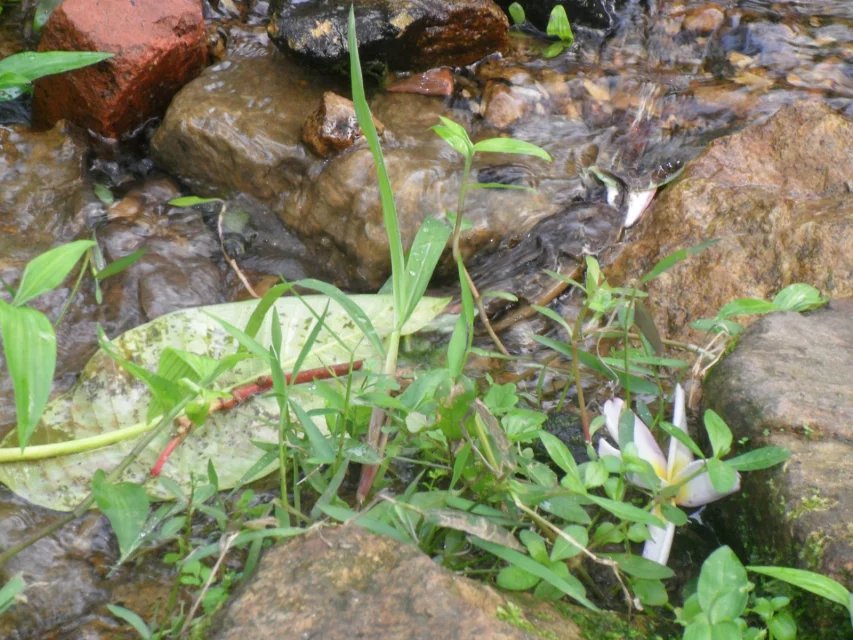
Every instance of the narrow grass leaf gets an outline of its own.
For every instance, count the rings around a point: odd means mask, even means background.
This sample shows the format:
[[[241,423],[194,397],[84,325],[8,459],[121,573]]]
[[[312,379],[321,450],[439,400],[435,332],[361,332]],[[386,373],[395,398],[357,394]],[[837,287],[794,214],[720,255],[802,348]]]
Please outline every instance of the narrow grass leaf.
[[[215,202],[223,202],[222,198],[207,198],[195,196],[186,196],[184,197],[179,197],[168,201],[169,205],[182,208],[186,208]]]
[[[423,296],[450,237],[451,229],[447,224],[434,218],[426,218],[421,225],[409,251],[406,263],[406,271],[410,279],[406,300],[404,304],[402,322],[407,321]]]
[[[622,571],[629,575],[639,578],[653,580],[657,580],[670,578],[675,576],[674,571],[668,567],[659,563],[637,555],[631,554],[614,554],[604,554],[604,556],[614,560]]]
[[[481,539],[523,552],[523,548],[509,531],[488,518],[465,511],[460,511],[449,509],[436,508],[427,510],[424,514],[426,520],[443,527],[461,531],[475,536]]]
[[[41,254],[29,262],[26,266],[12,303],[16,306],[24,305],[30,300],[60,285],[65,279],[83,254],[96,243],[90,240],[80,240],[61,245]]]
[[[472,544],[503,560],[511,565],[538,577],[558,589],[565,594],[591,610],[598,611],[597,606],[587,599],[583,585],[574,576],[562,577],[555,573],[549,568],[516,551],[475,537],[469,537]]]
[[[801,569],[772,566],[746,566],[747,571],[761,574],[790,584],[848,608],[851,601],[851,593],[840,583],[826,576],[813,572]]]
[[[662,259],[646,274],[640,280],[641,283],[646,283],[654,279],[677,264],[689,257],[700,253],[717,243],[720,239],[711,239],[688,248],[680,249],[667,256]]]
[[[92,52],[51,51],[39,52],[28,51],[12,55],[0,60],[0,74],[9,72],[26,78],[30,81],[46,76],[65,72],[94,64],[112,57],[112,53]]]
[[[665,525],[660,519],[649,512],[629,504],[590,494],[586,497],[599,506],[621,519],[653,526],[664,529]]]
[[[293,284],[313,290],[326,295],[340,305],[379,353],[384,354],[385,350],[382,341],[369,317],[359,305],[349,296],[333,285],[314,279],[303,279]]]
[[[96,280],[100,281],[117,274],[123,271],[140,260],[147,252],[147,248],[144,247],[140,249],[120,258],[115,260],[96,272],[94,276]]]
[[[39,311],[26,307],[14,307],[0,299],[0,333],[2,337],[6,364],[14,390],[16,410],[18,445],[24,450],[45,408],[51,391],[56,362],[56,339],[53,327],[47,317]]]

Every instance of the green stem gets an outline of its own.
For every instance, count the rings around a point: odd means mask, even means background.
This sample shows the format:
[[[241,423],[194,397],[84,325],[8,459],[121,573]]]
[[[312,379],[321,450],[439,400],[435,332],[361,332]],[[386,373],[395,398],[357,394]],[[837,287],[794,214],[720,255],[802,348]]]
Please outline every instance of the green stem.
[[[585,402],[584,395],[580,373],[579,352],[579,343],[583,328],[583,321],[587,311],[588,307],[584,304],[580,309],[576,317],[571,336],[571,348],[572,358],[571,362],[572,374],[575,381],[578,403],[585,441],[587,443],[591,443],[590,425],[590,421]]]

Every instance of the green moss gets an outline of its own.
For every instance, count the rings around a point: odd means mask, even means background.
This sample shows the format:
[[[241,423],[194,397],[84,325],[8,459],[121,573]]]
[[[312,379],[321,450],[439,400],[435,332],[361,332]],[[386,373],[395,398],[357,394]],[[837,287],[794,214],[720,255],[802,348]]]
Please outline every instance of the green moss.
[[[819,489],[813,487],[810,495],[802,498],[792,510],[789,517],[792,519],[797,519],[810,512],[817,511],[825,511],[834,507],[837,503],[837,501],[821,495]]]
[[[521,630],[535,635],[546,640],[558,640],[557,636],[552,632],[545,630],[539,628],[527,619],[521,607],[511,601],[507,601],[505,605],[497,607],[497,618]]]
[[[578,625],[584,637],[590,640],[661,640],[672,637],[680,637],[682,632],[668,629],[664,630],[657,628],[671,625],[666,621],[658,621],[648,616],[635,616],[629,620],[615,613],[609,612],[596,612],[574,609],[559,603],[554,603],[558,610]]]

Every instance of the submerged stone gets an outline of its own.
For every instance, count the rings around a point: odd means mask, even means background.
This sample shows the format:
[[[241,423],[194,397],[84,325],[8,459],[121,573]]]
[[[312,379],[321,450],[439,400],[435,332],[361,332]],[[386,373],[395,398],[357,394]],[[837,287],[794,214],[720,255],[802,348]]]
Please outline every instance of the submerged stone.
[[[505,14],[490,0],[414,0],[360,0],[355,3],[356,27],[362,63],[378,61],[394,69],[424,69],[443,65],[460,66],[472,63],[493,52],[506,50],[508,42],[508,24]],[[270,30],[270,38],[281,49],[328,69],[348,69],[347,24],[350,2],[312,0],[300,2],[278,0],[271,5],[273,14]]]

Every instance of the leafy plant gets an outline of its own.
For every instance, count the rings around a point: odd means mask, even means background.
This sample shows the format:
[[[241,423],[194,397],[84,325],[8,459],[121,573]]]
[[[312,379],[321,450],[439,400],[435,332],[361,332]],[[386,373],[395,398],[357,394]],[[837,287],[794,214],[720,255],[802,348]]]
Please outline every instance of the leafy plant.
[[[12,55],[0,60],[0,101],[10,100],[30,91],[32,87],[32,82],[42,77],[66,72],[94,64],[112,57],[112,53],[52,51],[48,52],[24,52]]]

